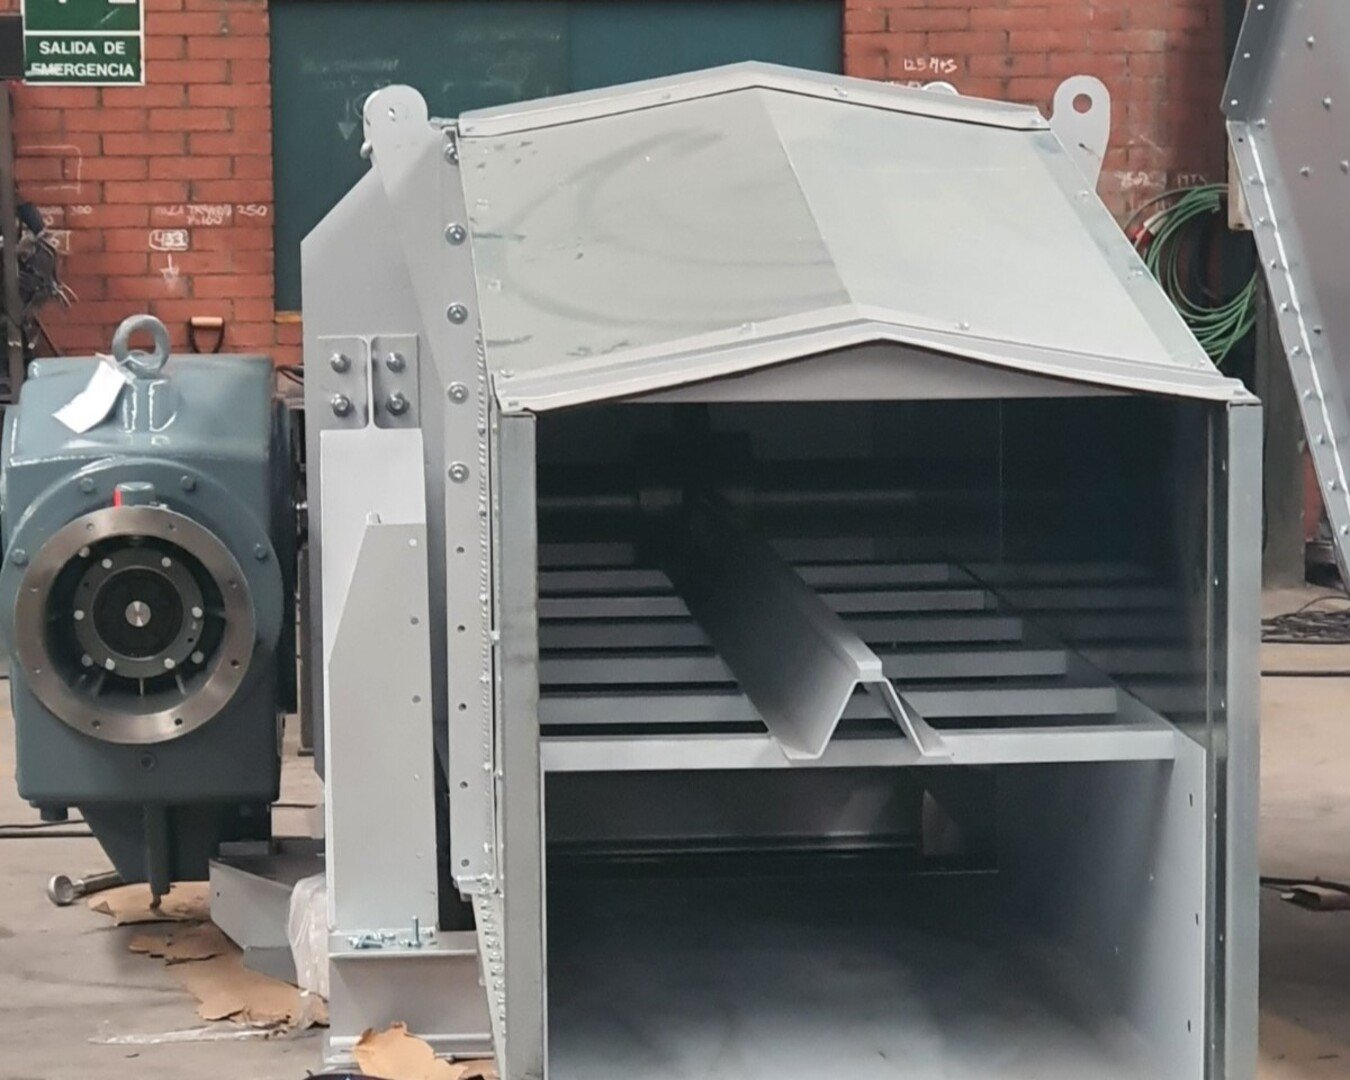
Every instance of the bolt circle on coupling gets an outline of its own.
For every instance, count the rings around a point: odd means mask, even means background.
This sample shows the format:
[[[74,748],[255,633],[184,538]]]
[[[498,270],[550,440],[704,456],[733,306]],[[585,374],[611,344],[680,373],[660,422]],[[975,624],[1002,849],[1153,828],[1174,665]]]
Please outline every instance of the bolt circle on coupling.
[[[462,462],[455,462],[449,467],[448,474],[452,482],[463,483],[469,478],[469,469],[467,465]]]
[[[460,303],[453,303],[447,307],[446,314],[447,319],[452,323],[458,325],[465,323],[467,321],[469,312],[466,306]]]
[[[456,222],[447,225],[444,231],[445,240],[453,245],[459,245],[463,243],[467,237],[467,229],[461,224]]]
[[[392,415],[399,416],[407,412],[409,405],[409,401],[402,392],[396,391],[387,396],[385,403],[386,410]]]
[[[343,394],[338,393],[333,395],[330,399],[330,403],[333,413],[337,416],[344,417],[350,414],[352,410],[352,404],[350,398]]]
[[[329,359],[330,366],[334,372],[340,373],[344,373],[350,369],[351,361],[349,357],[339,351],[331,355]]]

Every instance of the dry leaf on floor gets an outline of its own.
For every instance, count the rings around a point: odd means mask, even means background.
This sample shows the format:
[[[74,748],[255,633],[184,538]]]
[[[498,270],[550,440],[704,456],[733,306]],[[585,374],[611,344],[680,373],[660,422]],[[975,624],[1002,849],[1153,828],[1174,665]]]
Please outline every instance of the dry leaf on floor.
[[[365,1030],[354,1049],[354,1055],[363,1074],[383,1080],[496,1080],[497,1076],[494,1063],[489,1060],[450,1062],[436,1057],[430,1045],[421,1039],[409,1034],[405,1023],[395,1023],[383,1031]]]
[[[208,882],[188,882],[173,885],[169,893],[164,896],[158,908],[151,908],[151,894],[146,884],[125,885],[98,893],[88,899],[88,907],[95,912],[111,916],[115,925],[184,921],[202,922],[210,920]]]
[[[130,951],[164,959],[169,964],[203,960],[218,956],[233,949],[233,945],[220,929],[212,923],[173,925],[132,936],[129,946]]]

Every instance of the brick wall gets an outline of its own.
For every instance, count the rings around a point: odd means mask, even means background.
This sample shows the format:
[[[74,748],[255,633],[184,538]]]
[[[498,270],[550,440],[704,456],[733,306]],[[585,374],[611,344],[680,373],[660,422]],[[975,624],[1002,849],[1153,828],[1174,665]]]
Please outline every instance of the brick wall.
[[[1226,152],[1219,105],[1225,76],[1223,5],[1217,0],[986,0],[849,0],[845,16],[845,63],[849,74],[915,84],[945,79],[964,94],[1031,103],[1048,115],[1055,88],[1068,75],[1089,74],[1102,79],[1112,94],[1112,131],[1098,193],[1118,216],[1167,187],[1224,179]]]
[[[298,360],[299,324],[277,320],[274,305],[268,13],[266,0],[147,0],[147,86],[140,88],[16,88],[20,195],[42,206],[66,256],[64,274],[80,300],[67,312],[48,311],[46,323],[60,348],[71,353],[106,348],[114,327],[125,315],[148,309],[167,323],[177,348],[186,345],[186,322],[191,315],[220,315],[228,322],[226,349],[271,351],[279,359]],[[1112,141],[1099,191],[1118,215],[1168,185],[1222,177],[1225,145],[1217,107],[1223,83],[1221,4],[1198,0],[845,0],[845,68],[852,75],[910,83],[946,79],[964,93],[1033,103],[1048,112],[1054,88],[1064,76],[1087,72],[1103,79],[1115,98]]]

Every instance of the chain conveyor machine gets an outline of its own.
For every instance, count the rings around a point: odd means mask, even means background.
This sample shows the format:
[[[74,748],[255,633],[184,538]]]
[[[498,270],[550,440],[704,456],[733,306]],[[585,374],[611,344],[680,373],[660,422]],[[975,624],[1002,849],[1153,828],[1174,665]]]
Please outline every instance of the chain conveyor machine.
[[[1260,405],[1209,363],[1095,194],[1094,133],[1104,132],[1098,83],[1051,122],[1029,108],[750,64],[432,121],[416,91],[391,86],[370,97],[363,118],[371,169],[304,243],[304,284],[316,694],[322,700],[330,934],[330,1056],[341,1059],[366,1027],[402,1020],[444,1055],[495,1054],[507,1080],[649,1080],[716,1075],[758,1080],[811,1070],[848,1078],[1250,1078],[1255,1064],[1257,648]]]

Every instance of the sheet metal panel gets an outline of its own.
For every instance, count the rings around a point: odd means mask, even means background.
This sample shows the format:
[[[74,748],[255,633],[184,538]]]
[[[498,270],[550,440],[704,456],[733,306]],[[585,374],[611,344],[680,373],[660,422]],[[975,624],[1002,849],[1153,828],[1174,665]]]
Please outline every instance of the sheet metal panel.
[[[1339,0],[1266,0],[1248,6],[1224,97],[1230,138],[1272,302],[1342,568],[1350,564],[1350,498],[1345,445],[1350,433],[1350,404],[1346,403],[1350,374],[1350,219],[1344,211],[1350,188],[1350,139],[1345,138],[1350,106],[1350,6]]]
[[[661,80],[463,117],[459,142],[488,366],[504,411],[536,411],[664,389],[881,339],[1095,385],[1223,400],[1242,399],[1245,391],[1212,367],[1044,120],[990,103],[906,90],[898,108],[884,89],[841,87],[815,76],[744,65],[674,80]]]

